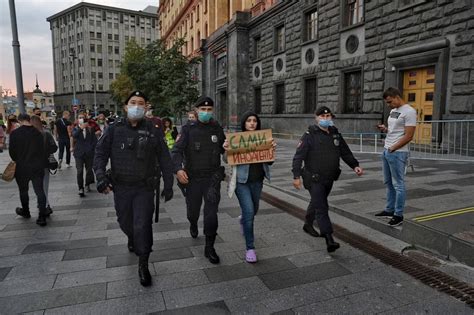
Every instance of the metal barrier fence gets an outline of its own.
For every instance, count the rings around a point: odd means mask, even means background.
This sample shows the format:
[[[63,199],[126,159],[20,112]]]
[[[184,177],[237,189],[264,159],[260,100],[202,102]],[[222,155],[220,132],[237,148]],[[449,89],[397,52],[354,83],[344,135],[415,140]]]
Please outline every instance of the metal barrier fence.
[[[418,121],[415,133],[414,138],[410,144],[410,159],[425,159],[474,162],[474,120],[438,120],[436,121]],[[352,152],[369,153],[382,153],[384,146],[384,142],[385,134],[381,133],[342,133],[346,142],[350,145]],[[297,139],[301,135],[280,134],[276,133],[273,135],[293,139]]]

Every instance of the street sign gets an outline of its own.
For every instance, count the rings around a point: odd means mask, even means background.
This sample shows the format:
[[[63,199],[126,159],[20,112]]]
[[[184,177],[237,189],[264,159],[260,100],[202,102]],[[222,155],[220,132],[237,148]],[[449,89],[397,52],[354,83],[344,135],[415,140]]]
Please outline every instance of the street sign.
[[[73,105],[77,105],[75,106],[79,105],[79,99],[75,98],[74,100],[73,98]]]

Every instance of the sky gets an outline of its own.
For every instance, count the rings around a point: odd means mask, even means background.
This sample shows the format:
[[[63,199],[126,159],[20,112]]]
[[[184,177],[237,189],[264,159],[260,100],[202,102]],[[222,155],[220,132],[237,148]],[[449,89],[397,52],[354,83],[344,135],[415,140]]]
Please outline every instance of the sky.
[[[37,74],[40,87],[43,91],[54,92],[54,82],[52,53],[51,32],[46,18],[72,6],[80,2],[84,2],[93,3],[134,10],[143,10],[149,5],[158,6],[158,0],[92,0],[86,1],[74,0],[16,0],[15,2],[22,68],[24,91],[32,91],[35,87],[35,74]],[[11,94],[16,95],[16,86],[13,53],[12,42],[12,36],[9,5],[9,0],[0,0],[0,85],[4,90],[7,89],[11,90]]]

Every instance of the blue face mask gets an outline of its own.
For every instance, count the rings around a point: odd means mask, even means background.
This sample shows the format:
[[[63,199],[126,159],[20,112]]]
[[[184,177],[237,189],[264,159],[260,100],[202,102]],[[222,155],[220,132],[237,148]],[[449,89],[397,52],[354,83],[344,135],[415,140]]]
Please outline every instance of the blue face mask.
[[[326,120],[320,119],[318,122],[319,126],[323,128],[327,128],[333,126],[334,126],[334,122],[331,120]]]
[[[130,119],[134,120],[138,120],[143,118],[145,113],[145,109],[142,107],[135,105],[128,105],[127,108],[127,117]]]
[[[209,122],[212,117],[213,117],[213,113],[211,112],[204,112],[200,111],[199,113],[198,111],[198,118],[201,122],[205,123]]]

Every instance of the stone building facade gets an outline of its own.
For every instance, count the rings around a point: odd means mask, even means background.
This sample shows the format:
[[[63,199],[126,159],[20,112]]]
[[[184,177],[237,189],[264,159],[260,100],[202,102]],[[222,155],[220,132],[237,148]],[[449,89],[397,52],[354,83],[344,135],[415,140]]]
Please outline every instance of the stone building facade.
[[[108,91],[112,81],[116,79],[120,72],[120,65],[128,41],[134,40],[140,45],[144,46],[159,38],[158,25],[157,7],[149,6],[142,11],[136,11],[82,2],[47,18],[51,28],[54,67],[55,95],[55,103],[56,111],[71,110],[75,91],[79,109],[94,110],[94,97],[99,111],[108,110],[117,111],[117,106]]]
[[[474,6],[471,0],[338,0],[295,0],[280,2],[260,16],[252,17],[249,13],[239,12],[229,23],[202,42],[202,92],[215,98],[218,118],[226,126],[237,126],[241,113],[252,108],[261,114],[264,124],[283,134],[301,134],[314,119],[313,112],[317,106],[327,105],[337,114],[337,126],[345,132],[375,132],[375,125],[386,120],[389,110],[382,100],[382,93],[389,85],[402,89],[405,100],[417,109],[419,121],[466,119],[474,119]]]

